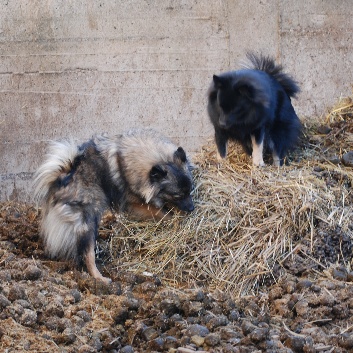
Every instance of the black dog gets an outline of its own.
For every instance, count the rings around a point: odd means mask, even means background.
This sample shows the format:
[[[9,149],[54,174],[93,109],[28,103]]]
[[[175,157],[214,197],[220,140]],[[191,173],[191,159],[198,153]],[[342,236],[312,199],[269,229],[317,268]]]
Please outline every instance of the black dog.
[[[227,143],[229,139],[240,142],[247,154],[252,155],[254,166],[264,166],[263,151],[271,151],[274,165],[282,165],[288,150],[295,146],[301,130],[301,124],[291,103],[291,97],[295,97],[299,90],[297,83],[282,71],[282,66],[276,65],[272,58],[248,54],[247,56],[251,63],[252,67],[236,71],[228,72],[214,77],[208,92],[208,113],[215,130],[215,141],[221,158],[225,158],[227,151]]]

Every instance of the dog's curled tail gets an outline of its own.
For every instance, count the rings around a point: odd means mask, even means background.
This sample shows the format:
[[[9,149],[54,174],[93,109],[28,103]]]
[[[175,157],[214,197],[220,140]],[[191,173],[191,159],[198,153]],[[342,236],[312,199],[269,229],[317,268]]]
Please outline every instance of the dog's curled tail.
[[[290,97],[296,97],[297,93],[299,93],[300,89],[297,83],[288,75],[284,73],[282,65],[277,65],[274,59],[268,56],[260,55],[250,52],[247,53],[247,57],[251,64],[251,68],[263,71],[275,78],[281,85],[288,95]]]
[[[47,198],[50,188],[57,180],[61,175],[65,175],[70,172],[75,158],[80,152],[76,143],[72,140],[63,140],[61,141],[51,141],[49,145],[49,150],[45,161],[38,169],[34,175],[34,179],[33,183],[34,189],[34,199],[39,205],[45,199]]]

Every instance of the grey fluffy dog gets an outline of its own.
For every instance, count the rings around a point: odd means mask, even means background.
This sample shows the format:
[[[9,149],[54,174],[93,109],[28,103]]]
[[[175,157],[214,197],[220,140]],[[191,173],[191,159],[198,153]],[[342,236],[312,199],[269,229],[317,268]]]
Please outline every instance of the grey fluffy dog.
[[[154,130],[131,130],[124,134],[111,137],[105,136],[95,137],[79,146],[72,141],[51,142],[46,161],[40,166],[35,175],[35,197],[42,208],[41,233],[47,255],[53,258],[72,259],[77,262],[83,258],[90,275],[107,283],[111,280],[102,276],[96,266],[94,249],[100,220],[104,211],[109,207],[120,212],[125,212],[137,219],[160,219],[170,217],[169,209],[174,206],[183,211],[190,212],[195,208],[190,194],[193,186],[191,173],[192,165],[182,147],[178,147]]]

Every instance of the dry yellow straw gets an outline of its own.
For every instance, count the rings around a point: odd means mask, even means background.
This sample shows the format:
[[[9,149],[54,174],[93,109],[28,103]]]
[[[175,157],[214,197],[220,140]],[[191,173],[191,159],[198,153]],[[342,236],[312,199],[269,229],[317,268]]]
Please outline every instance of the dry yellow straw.
[[[349,180],[353,180],[352,169],[342,167],[320,161],[315,150],[311,155],[311,159],[303,158],[299,162],[279,168],[271,166],[260,168],[252,168],[250,159],[236,146],[230,146],[231,155],[219,165],[214,145],[211,141],[193,160],[196,165],[194,197],[196,208],[192,214],[185,216],[177,215],[170,221],[156,223],[150,222],[133,222],[119,215],[113,230],[114,235],[111,240],[111,254],[118,271],[122,269],[138,272],[146,271],[157,275],[167,283],[175,286],[192,285],[204,285],[211,289],[219,289],[237,296],[256,292],[266,276],[271,277],[274,266],[300,249],[300,243],[303,238],[309,239],[311,249],[316,241],[315,221],[319,220],[326,223],[328,228],[338,226],[347,232],[352,221],[352,204],[346,198],[352,199],[351,191],[342,184],[334,187],[328,186],[314,171],[314,166],[319,167],[328,172],[340,173]]]

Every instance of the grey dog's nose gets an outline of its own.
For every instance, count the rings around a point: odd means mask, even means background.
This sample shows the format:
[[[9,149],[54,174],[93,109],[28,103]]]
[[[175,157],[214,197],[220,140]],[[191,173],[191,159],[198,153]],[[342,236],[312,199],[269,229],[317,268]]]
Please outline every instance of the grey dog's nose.
[[[182,211],[189,212],[191,212],[195,209],[193,201],[191,197],[192,196],[188,196],[188,197],[184,199],[177,202],[176,206]]]

